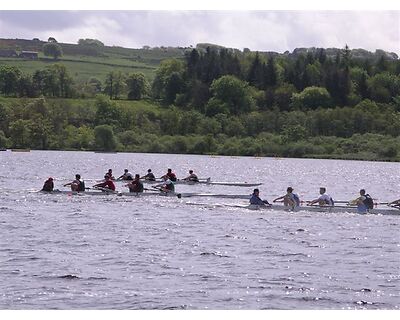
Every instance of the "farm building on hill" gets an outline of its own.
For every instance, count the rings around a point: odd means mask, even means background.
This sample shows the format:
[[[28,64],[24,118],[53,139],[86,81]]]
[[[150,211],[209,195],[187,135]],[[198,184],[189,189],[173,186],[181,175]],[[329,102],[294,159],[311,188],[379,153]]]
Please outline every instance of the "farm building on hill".
[[[38,52],[32,51],[22,51],[19,55],[20,58],[23,58],[35,60],[38,59]]]
[[[16,51],[12,49],[0,49],[0,57],[17,57],[18,55]]]

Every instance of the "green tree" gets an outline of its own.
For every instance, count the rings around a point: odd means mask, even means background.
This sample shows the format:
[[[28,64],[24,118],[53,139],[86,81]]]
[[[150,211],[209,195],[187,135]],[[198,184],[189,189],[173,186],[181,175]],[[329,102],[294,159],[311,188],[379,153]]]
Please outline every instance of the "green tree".
[[[3,131],[1,129],[0,132],[0,149],[5,148],[8,146],[8,140]]]
[[[115,138],[114,133],[112,127],[108,125],[102,125],[94,127],[95,146],[97,150],[108,151],[113,151],[116,149],[117,145],[116,136]]]
[[[165,104],[169,105],[174,103],[177,96],[183,90],[184,82],[181,74],[177,72],[172,72],[166,80],[163,100]]]
[[[125,81],[124,76],[121,71],[110,71],[106,76],[104,92],[109,95],[110,99],[119,99],[119,98],[123,91],[125,86]]]
[[[278,87],[274,92],[274,102],[278,108],[282,111],[289,111],[292,97],[293,94],[297,92],[297,91],[294,85],[288,83],[284,83]]]
[[[387,72],[379,73],[375,75],[368,80],[368,90],[370,94],[370,98],[378,102],[389,103],[392,101],[392,97],[396,96],[400,94],[400,77],[391,74]]]
[[[95,103],[96,110],[95,119],[95,125],[101,125],[106,124],[111,125],[115,124],[117,126],[120,124],[121,113],[116,104],[107,97],[103,95],[97,95]]]
[[[0,103],[0,130],[7,132],[9,126],[8,125],[11,115],[10,115],[8,110],[4,105]]]
[[[255,109],[255,105],[254,100],[251,95],[251,92],[247,83],[239,79],[234,76],[226,75],[228,76],[223,76],[218,79],[213,81],[210,88],[213,95],[208,104],[217,104],[226,105],[228,109],[232,114],[237,115],[241,113],[248,112]]]
[[[79,39],[78,41],[78,45],[80,45],[85,46],[83,45],[91,46],[104,47],[104,43],[99,40],[95,39],[85,38],[87,39]]]
[[[173,87],[175,80],[182,79],[184,71],[185,71],[183,62],[179,60],[175,59],[168,59],[162,61],[157,69],[155,78],[152,85],[152,91],[154,98],[159,99],[165,100],[167,83],[169,82],[170,91]],[[176,99],[173,95],[169,100]],[[172,74],[175,74],[175,76],[171,79]],[[170,93],[171,97],[172,95],[171,91]]]
[[[36,95],[35,88],[33,82],[32,76],[29,74],[23,74],[19,77],[17,87],[18,95],[21,97],[35,97]]]
[[[294,93],[292,97],[292,102],[291,106],[294,108],[303,109],[315,109],[319,107],[328,107],[332,105],[331,98],[329,93],[326,88],[320,87],[306,87],[302,92],[298,93]]]
[[[44,150],[48,149],[48,143],[49,137],[53,129],[49,120],[44,118],[41,114],[35,114],[31,119],[28,129],[30,134],[29,137],[29,146],[36,149],[40,149]]]
[[[54,60],[55,60],[62,56],[63,54],[63,52],[61,46],[56,43],[52,42],[51,42],[43,45],[43,52],[45,56],[52,56]]]
[[[57,96],[62,97],[71,97],[72,93],[72,86],[73,82],[72,78],[69,74],[65,65],[57,63],[47,67],[49,71],[53,76],[56,80],[57,89]]]
[[[12,146],[16,148],[24,148],[29,147],[30,126],[31,122],[30,120],[25,120],[19,119],[10,123],[10,134],[11,138]]]
[[[149,89],[149,85],[143,73],[131,73],[126,80],[126,82],[128,93],[128,99],[131,100],[138,100],[142,99],[143,96],[147,94]]]
[[[16,95],[16,94],[18,90],[18,82],[21,75],[21,71],[17,67],[11,66],[4,65],[0,66],[0,93],[1,93],[7,96],[12,95]]]

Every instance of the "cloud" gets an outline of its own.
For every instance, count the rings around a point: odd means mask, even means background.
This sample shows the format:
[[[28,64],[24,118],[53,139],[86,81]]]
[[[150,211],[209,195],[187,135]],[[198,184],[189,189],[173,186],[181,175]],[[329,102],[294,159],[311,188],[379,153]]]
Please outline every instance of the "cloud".
[[[362,48],[372,51],[379,48],[400,54],[400,11],[0,11],[0,23],[1,37],[12,38],[29,38],[38,37],[45,40],[51,35],[61,42],[76,43],[79,38],[96,38],[108,45],[116,45],[136,48],[144,45],[157,46],[188,46],[203,42],[208,42],[241,49],[247,47],[253,50],[282,52],[300,47],[343,47],[346,43],[351,48]]]

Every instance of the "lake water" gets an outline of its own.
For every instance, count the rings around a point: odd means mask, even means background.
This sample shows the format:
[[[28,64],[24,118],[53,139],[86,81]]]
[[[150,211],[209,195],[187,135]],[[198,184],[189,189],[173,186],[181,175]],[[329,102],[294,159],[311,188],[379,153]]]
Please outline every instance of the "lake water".
[[[141,197],[48,195],[33,192],[41,188],[48,176],[54,176],[56,188],[67,190],[61,186],[78,173],[85,179],[101,178],[109,167],[119,176],[126,167],[133,173],[144,174],[150,167],[158,177],[171,167],[181,179],[191,168],[202,177],[211,177],[214,181],[262,182],[261,197],[270,200],[283,194],[289,184],[306,201],[318,196],[319,186],[326,186],[330,195],[337,200],[355,199],[361,187],[381,202],[399,198],[400,164],[394,163],[322,160],[198,156],[182,155],[36,151],[21,153],[7,151],[0,154],[0,309],[388,309],[400,309],[400,216],[313,213],[309,212],[257,211],[212,205],[219,204],[245,204],[246,200],[205,198]],[[177,186],[177,191],[249,194],[253,188],[213,186]]]

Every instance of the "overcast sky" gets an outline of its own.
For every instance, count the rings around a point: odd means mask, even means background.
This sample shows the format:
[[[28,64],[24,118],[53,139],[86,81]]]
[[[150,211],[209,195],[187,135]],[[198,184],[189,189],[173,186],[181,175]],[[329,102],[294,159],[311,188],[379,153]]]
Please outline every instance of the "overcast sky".
[[[49,36],[55,37],[60,42],[75,43],[81,38],[96,38],[107,44],[140,49],[143,45],[156,46],[194,46],[198,43],[207,42],[240,49],[248,48],[252,50],[284,52],[299,47],[336,47],[341,48],[348,44],[350,48],[362,48],[372,51],[379,49],[394,52],[400,55],[400,11],[274,11],[270,10],[258,11],[153,11],[0,11],[0,38],[22,38],[26,39],[39,38],[46,41]]]

